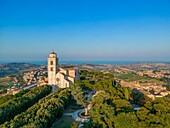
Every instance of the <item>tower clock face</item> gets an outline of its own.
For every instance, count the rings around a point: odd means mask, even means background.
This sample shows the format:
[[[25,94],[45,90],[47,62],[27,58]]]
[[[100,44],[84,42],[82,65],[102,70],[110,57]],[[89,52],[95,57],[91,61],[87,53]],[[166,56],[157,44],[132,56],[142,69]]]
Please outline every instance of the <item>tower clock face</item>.
[[[60,81],[60,79],[58,78],[55,79],[58,81]]]

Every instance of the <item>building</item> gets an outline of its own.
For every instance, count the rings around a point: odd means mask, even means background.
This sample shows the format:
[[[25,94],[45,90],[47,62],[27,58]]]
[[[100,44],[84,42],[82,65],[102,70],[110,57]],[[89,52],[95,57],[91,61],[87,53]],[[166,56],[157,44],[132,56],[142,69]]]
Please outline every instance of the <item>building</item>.
[[[65,88],[70,86],[69,85],[75,82],[75,81],[80,79],[79,70],[77,67],[73,67],[61,68],[59,67],[58,62],[57,54],[55,52],[51,52],[48,59],[48,84],[51,85],[56,85],[61,88]]]

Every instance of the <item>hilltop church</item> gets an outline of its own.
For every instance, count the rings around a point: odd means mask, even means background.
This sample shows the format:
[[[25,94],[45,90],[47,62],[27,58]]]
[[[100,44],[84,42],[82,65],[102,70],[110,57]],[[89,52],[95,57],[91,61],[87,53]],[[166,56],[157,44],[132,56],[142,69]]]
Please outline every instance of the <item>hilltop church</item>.
[[[77,67],[65,68],[63,68],[59,67],[58,62],[57,54],[55,52],[51,52],[48,59],[48,84],[51,85],[56,85],[60,88],[64,88],[69,87],[69,85],[75,82],[75,81],[80,79],[79,70]]]

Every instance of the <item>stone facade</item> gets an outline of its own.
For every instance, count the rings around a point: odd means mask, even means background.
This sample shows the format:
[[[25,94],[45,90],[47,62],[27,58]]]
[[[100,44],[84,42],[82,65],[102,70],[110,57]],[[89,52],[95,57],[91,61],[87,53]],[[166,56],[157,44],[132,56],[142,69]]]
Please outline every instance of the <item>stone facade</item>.
[[[57,55],[55,52],[51,52],[53,53],[50,53],[48,60],[48,84],[51,85],[56,85],[61,88],[65,88],[70,86],[69,85],[75,82],[75,81],[80,79],[79,70],[77,67],[65,68],[59,68],[58,64],[58,60]]]

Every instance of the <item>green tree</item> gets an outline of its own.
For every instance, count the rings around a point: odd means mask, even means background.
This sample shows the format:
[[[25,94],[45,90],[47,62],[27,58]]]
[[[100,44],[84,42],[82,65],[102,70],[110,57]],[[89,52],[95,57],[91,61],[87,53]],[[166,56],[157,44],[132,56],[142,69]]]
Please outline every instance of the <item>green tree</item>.
[[[50,87],[52,86],[45,85],[44,86],[38,87],[36,87],[30,91],[29,91],[23,95],[22,93],[17,96],[20,96],[21,95],[23,96],[19,97],[16,97],[11,99],[3,104],[0,105],[0,124],[5,123],[3,122],[11,120],[15,115],[16,115],[24,111],[37,102],[37,101],[50,93],[52,88]]]
[[[121,113],[115,117],[114,120],[114,126],[117,128],[134,128],[138,127],[138,120],[135,114],[133,113]]]
[[[85,98],[83,94],[84,93],[82,89],[78,84],[79,83],[75,83],[75,84],[70,85],[70,89],[71,93],[72,96],[74,101],[75,101],[77,105],[84,107],[86,106],[86,105],[85,101],[86,103]]]
[[[125,97],[128,101],[129,99],[129,92],[128,88],[124,88],[124,91]]]
[[[151,110],[146,109],[145,107],[141,107],[137,112],[137,115],[140,121],[145,121],[150,111]]]
[[[61,116],[63,114],[64,108],[69,103],[70,99],[70,91],[67,89],[57,89],[57,91],[53,93],[52,93],[40,100],[39,101],[38,103],[29,108],[24,112],[14,117],[14,119],[9,122],[3,123],[5,124],[0,125],[0,127],[11,127],[16,128],[21,127],[28,128],[32,127],[34,128],[51,127],[51,126],[56,119],[56,118]]]

